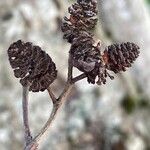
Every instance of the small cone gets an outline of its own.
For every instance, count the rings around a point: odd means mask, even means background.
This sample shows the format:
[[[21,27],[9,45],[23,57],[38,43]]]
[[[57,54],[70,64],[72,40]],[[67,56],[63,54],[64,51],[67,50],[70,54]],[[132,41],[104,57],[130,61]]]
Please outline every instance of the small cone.
[[[114,44],[107,47],[104,52],[103,59],[106,65],[106,68],[114,72],[115,73],[121,72],[122,71],[126,71],[126,68],[131,67],[132,64],[136,59],[139,55],[140,52],[139,51],[140,48],[136,44],[128,42],[126,43],[118,44]]]
[[[19,40],[18,41],[11,44],[8,50],[8,54],[11,67],[14,69],[14,74],[16,78],[21,78],[20,81],[20,83],[24,86],[29,85],[29,90],[34,92],[43,91],[48,88],[51,83],[56,79],[57,75],[56,67],[54,62],[52,60],[49,55],[44,52],[39,46],[34,46],[32,43],[28,42],[24,43],[23,41]]]

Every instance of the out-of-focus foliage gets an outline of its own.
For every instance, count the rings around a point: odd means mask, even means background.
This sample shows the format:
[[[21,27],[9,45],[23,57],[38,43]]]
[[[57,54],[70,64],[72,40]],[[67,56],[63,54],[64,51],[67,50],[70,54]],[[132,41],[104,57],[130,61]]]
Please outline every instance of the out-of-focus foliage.
[[[149,3],[147,4],[150,4],[150,0],[145,0]]]

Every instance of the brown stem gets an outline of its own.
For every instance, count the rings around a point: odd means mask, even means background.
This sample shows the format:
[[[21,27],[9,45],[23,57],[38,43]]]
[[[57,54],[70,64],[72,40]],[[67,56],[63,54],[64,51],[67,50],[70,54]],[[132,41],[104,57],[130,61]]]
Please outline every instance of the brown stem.
[[[76,82],[85,78],[87,76],[84,74],[82,74],[74,78],[72,78],[73,66],[71,60],[71,56],[69,56],[68,63],[68,75],[67,82],[63,91],[59,97],[58,96],[58,100],[55,96],[52,91],[50,87],[47,89],[50,96],[53,102],[53,108],[49,118],[43,127],[40,131],[35,137],[30,144],[29,143],[25,150],[37,150],[38,146],[38,144],[37,144],[41,139],[45,133],[49,128],[53,120],[54,120],[57,113],[61,106],[64,102],[66,99],[67,101],[67,96],[68,96],[75,82]]]
[[[61,95],[57,100],[57,102],[53,105],[53,109],[50,116],[48,120],[44,126],[41,130],[40,133],[33,139],[37,142],[39,142],[39,141],[46,131],[47,131],[51,124],[53,120],[54,120],[57,113],[60,107],[67,98],[68,94],[69,94],[71,89],[73,85],[71,84],[66,84],[66,85]]]
[[[53,108],[50,116],[46,123],[39,133],[33,140],[28,147],[32,147],[31,146],[35,144],[33,143],[38,143],[42,137],[48,129],[50,126],[53,120],[54,120],[57,113],[60,107],[67,98],[67,97],[71,90],[73,86],[73,84],[67,83],[62,93],[55,103],[53,104]]]
[[[72,79],[72,83],[75,83],[85,78],[86,78],[86,74],[84,73]]]
[[[50,126],[56,115],[59,108],[59,104],[60,106],[59,102],[58,104],[54,104],[53,107],[51,114],[49,118],[44,126],[39,133],[34,139],[34,141],[39,142],[41,138],[48,129]]]
[[[72,80],[72,73],[73,67],[71,59],[71,57],[69,54],[68,65],[68,72],[67,83],[62,93],[57,100],[53,93],[50,87],[47,89],[51,98],[53,102],[53,108],[49,118],[44,126],[39,133],[33,140],[35,142],[39,142],[41,138],[48,129],[50,126],[53,120],[54,120],[57,113],[57,112],[62,104],[67,98],[67,97],[71,90],[73,86],[72,82],[71,84]]]
[[[31,142],[32,138],[29,126],[28,115],[28,94],[29,90],[28,92],[28,86],[24,87],[23,88],[23,96],[22,94],[23,98],[22,102],[23,112],[23,119],[25,134],[25,144],[26,146]]]
[[[32,142],[27,145],[24,150],[38,150],[38,144],[35,140],[35,143],[32,139]]]
[[[73,66],[71,58],[71,55],[69,53],[68,66],[68,82],[71,82],[72,78]]]
[[[53,104],[55,104],[57,100],[57,99],[53,93],[51,87],[49,86],[47,90],[49,94],[50,98],[51,97]]]
[[[58,101],[62,101],[61,102],[66,99],[72,88],[74,84],[68,82],[65,87],[61,95],[59,96]]]

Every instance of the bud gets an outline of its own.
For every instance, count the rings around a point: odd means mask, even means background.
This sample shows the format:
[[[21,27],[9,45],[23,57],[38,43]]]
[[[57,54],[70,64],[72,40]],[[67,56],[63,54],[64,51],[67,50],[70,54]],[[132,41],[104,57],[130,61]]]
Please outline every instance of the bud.
[[[35,92],[43,91],[48,88],[51,83],[56,79],[57,75],[55,64],[52,60],[49,55],[38,46],[34,46],[32,43],[28,42],[24,43],[23,41],[19,40],[18,41],[11,44],[8,50],[8,54],[11,67],[14,69],[14,74],[16,78],[21,78],[20,81],[20,83],[24,86],[30,85],[29,86],[29,90]]]

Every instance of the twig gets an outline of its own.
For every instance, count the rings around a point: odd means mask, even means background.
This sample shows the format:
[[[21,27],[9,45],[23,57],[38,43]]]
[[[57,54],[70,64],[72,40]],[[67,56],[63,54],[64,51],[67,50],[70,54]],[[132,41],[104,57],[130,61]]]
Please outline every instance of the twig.
[[[67,82],[65,86],[63,91],[57,99],[56,97],[53,93],[51,87],[50,87],[47,89],[50,97],[52,100],[53,104],[53,108],[51,113],[50,116],[45,124],[38,134],[35,136],[33,140],[29,143],[28,144],[25,149],[26,150],[37,150],[38,148],[38,144],[41,139],[45,133],[49,128],[51,124],[55,118],[56,115],[61,106],[64,102],[66,99],[67,101],[67,96],[68,96],[73,86],[76,82],[85,78],[87,76],[84,73],[74,78],[72,77],[73,67],[71,59],[71,57],[69,54],[68,65],[68,73]]]
[[[71,59],[71,55],[69,53],[68,64],[68,80],[67,78],[68,82],[71,82],[72,78],[73,69],[73,65]]]
[[[43,127],[40,131],[35,137],[32,141],[26,148],[26,150],[33,150],[37,149],[36,144],[40,141],[42,137],[48,129],[50,126],[53,120],[54,120],[57,113],[59,109],[63,103],[67,98],[67,97],[71,90],[74,84],[73,85],[72,78],[72,71],[73,67],[71,62],[71,58],[69,55],[68,64],[68,73],[67,82],[63,91],[61,94],[58,99],[55,96],[52,91],[50,87],[47,89],[50,96],[53,102],[53,108],[49,118]]]
[[[68,71],[67,84],[66,84],[64,89],[62,93],[57,100],[56,98],[52,92],[52,89],[51,91],[50,87],[47,89],[51,98],[53,102],[53,108],[50,116],[48,120],[37,136],[32,140],[38,142],[39,142],[41,138],[48,129],[50,126],[53,120],[54,120],[57,113],[57,112],[62,104],[67,98],[67,97],[71,90],[73,86],[72,82],[71,84],[72,80],[72,70],[73,68],[71,60],[71,56],[69,54],[68,65]]]
[[[69,83],[67,84],[66,85],[62,93],[55,103],[53,104],[53,108],[51,114],[49,118],[44,126],[37,135],[28,146],[29,147],[25,149],[27,150],[31,150],[31,146],[32,147],[34,146],[35,148],[34,142],[35,143],[38,143],[40,141],[42,137],[49,128],[53,120],[54,120],[57,113],[60,107],[67,98],[68,94],[69,94],[71,89],[73,86],[74,85]],[[33,150],[35,150],[34,148]]]
[[[61,103],[66,99],[72,88],[74,84],[72,82],[70,83],[68,82],[65,87],[61,95],[59,96],[58,101],[62,102]]]
[[[86,74],[84,73],[72,79],[72,83],[75,83],[85,78],[86,78]]]
[[[49,94],[50,98],[51,97],[53,104],[55,104],[57,100],[57,99],[53,93],[51,87],[49,86],[47,90]]]
[[[34,139],[33,141],[39,142],[41,138],[48,129],[50,126],[55,117],[60,106],[59,102],[58,104],[54,104],[53,107],[52,111],[49,118],[44,126],[39,133]]]
[[[27,145],[24,150],[38,150],[38,143],[37,142],[32,140],[32,142]]]
[[[23,112],[23,119],[25,134],[25,144],[26,146],[31,142],[32,138],[29,126],[28,115],[28,86],[24,87],[23,88],[23,98],[22,102]]]
[[[87,76],[84,73],[74,78],[72,77],[73,67],[71,59],[71,57],[69,54],[68,65],[68,73],[67,82],[65,86],[63,91],[57,99],[56,97],[52,91],[51,87],[50,87],[47,89],[50,97],[52,100],[53,104],[53,108],[51,113],[50,116],[45,124],[38,134],[32,139],[32,136],[31,138],[28,122],[28,116],[27,105],[27,100],[25,102],[23,106],[24,114],[24,120],[26,136],[26,145],[25,150],[37,150],[38,148],[38,144],[39,142],[42,138],[45,133],[49,128],[51,124],[55,118],[56,115],[62,104],[63,104],[66,99],[67,101],[67,96],[68,96],[73,86],[76,82],[85,78]],[[24,88],[24,99],[27,99],[27,92],[27,88]],[[29,138],[30,136],[30,140]]]

